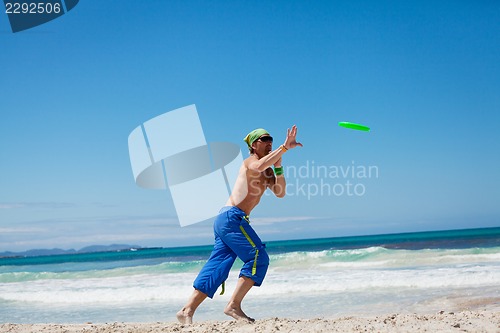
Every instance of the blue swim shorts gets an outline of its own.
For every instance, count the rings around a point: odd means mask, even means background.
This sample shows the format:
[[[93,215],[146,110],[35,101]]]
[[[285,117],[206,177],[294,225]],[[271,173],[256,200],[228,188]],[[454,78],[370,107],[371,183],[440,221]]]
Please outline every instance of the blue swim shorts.
[[[230,270],[236,258],[239,257],[244,263],[239,276],[244,276],[254,280],[254,286],[260,286],[264,280],[269,264],[269,257],[265,249],[265,246],[251,226],[248,216],[242,210],[237,207],[223,207],[214,222],[214,229],[215,241],[214,248],[207,262],[202,269],[193,284],[194,288],[206,294],[212,298],[219,286],[227,279]]]

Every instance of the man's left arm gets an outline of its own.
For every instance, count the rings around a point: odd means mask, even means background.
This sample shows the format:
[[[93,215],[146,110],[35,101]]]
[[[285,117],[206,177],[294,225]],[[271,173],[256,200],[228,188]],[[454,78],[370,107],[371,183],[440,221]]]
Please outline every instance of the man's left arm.
[[[271,187],[270,187],[272,192],[279,198],[283,198],[286,194],[286,182],[283,168],[281,164],[281,157],[274,165],[274,173]]]

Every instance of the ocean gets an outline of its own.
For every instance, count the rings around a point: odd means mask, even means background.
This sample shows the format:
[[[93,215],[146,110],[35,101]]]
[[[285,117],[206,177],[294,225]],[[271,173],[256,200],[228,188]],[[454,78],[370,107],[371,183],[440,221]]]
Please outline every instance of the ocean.
[[[485,303],[500,305],[500,228],[473,229],[284,241],[266,242],[271,264],[262,287],[252,288],[243,303],[243,309],[249,315],[257,319],[277,317],[300,318],[332,317],[384,313],[431,313],[443,310],[472,307]],[[156,322],[175,321],[175,314],[185,303],[192,291],[192,282],[210,254],[212,246],[139,249],[110,252],[14,258],[0,258],[0,323],[73,323]],[[229,319],[222,311],[234,288],[242,263],[237,260],[226,283],[226,293],[207,300],[201,305],[194,317],[195,321]]]

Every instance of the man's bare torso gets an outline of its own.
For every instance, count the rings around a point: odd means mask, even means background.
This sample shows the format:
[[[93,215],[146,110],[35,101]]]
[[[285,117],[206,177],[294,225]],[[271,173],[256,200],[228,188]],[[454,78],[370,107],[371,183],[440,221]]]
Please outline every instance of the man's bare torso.
[[[240,168],[238,177],[230,197],[226,204],[228,206],[236,206],[242,210],[248,215],[259,202],[266,189],[272,185],[274,181],[274,174],[271,168],[268,168],[262,172],[255,171],[248,168],[248,164],[255,160],[255,157],[251,156],[245,160]]]

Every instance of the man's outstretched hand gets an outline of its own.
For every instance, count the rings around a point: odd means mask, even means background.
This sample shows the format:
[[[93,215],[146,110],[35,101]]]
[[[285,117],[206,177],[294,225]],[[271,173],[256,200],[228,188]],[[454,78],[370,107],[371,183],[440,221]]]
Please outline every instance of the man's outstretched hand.
[[[293,125],[291,129],[287,129],[287,136],[285,141],[284,146],[286,149],[290,149],[294,148],[298,146],[303,147],[303,145],[299,142],[296,141],[297,130],[297,126],[295,125]]]

